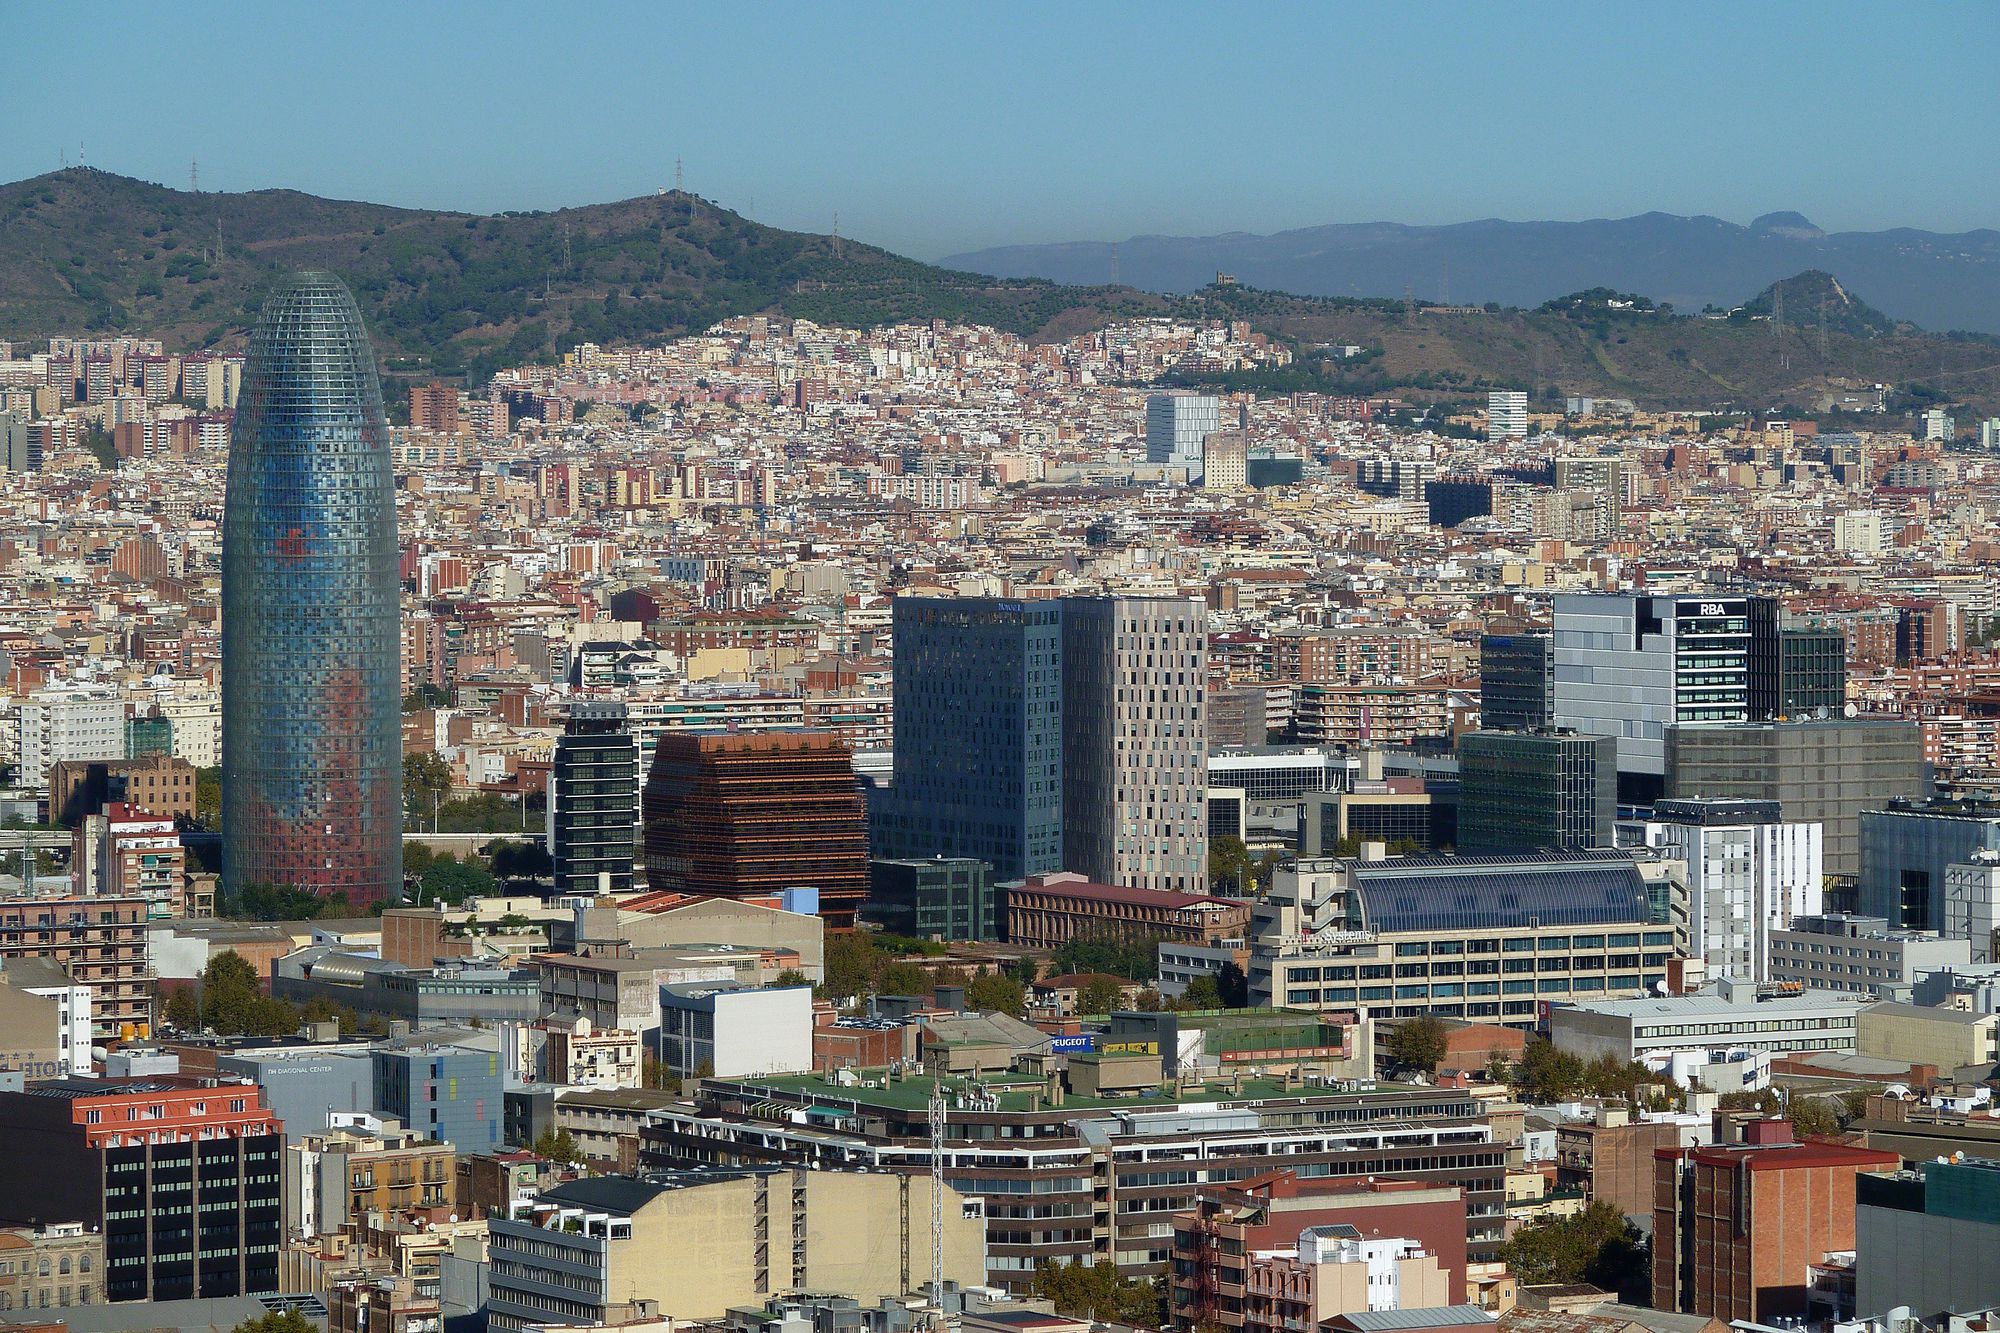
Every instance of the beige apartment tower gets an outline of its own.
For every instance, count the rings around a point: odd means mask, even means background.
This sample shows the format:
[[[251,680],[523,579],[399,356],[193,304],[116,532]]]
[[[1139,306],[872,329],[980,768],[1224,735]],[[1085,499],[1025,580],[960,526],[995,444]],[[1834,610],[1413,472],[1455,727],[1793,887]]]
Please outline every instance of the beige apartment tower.
[[[1194,599],[1094,597],[1064,599],[1062,653],[1064,840],[1064,867],[1099,883],[1200,894],[1207,889],[1205,673],[1206,609]]]

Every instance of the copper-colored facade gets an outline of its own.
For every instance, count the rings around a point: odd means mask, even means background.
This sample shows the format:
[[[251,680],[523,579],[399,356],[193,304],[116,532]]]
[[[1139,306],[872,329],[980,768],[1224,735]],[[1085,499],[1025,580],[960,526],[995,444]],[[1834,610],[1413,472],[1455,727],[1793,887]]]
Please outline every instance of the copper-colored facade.
[[[850,928],[867,892],[869,867],[865,814],[848,747],[829,732],[787,731],[763,733],[699,732],[660,735],[643,796],[644,851],[649,887],[739,899],[770,896],[796,886],[819,890],[820,916],[834,929]]]

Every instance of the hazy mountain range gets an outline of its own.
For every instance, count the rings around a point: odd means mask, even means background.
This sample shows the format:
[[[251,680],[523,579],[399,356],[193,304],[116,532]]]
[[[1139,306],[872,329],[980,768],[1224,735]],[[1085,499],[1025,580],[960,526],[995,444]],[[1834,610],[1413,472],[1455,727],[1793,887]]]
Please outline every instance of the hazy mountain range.
[[[1712,304],[1726,308],[1775,281],[1811,268],[1831,272],[1894,318],[1935,331],[1960,329],[2000,334],[2000,231],[1985,229],[1953,235],[1914,230],[1826,233],[1795,212],[1768,213],[1745,226],[1706,216],[1685,217],[1655,212],[1633,217],[1572,222],[1514,222],[1492,219],[1442,226],[1410,226],[1392,223],[1336,224],[1261,235],[1244,232],[1202,237],[1139,236],[1115,243],[1116,281],[1144,289],[1172,293],[1195,291],[1224,271],[1246,285],[1310,295],[1401,298],[1408,290],[1421,299],[1529,307],[1576,290],[1602,286],[1643,294],[1688,313]],[[946,256],[941,265],[1013,278],[1037,277],[1070,284],[1113,282],[1114,242],[1078,242],[993,248]],[[1810,324],[1816,311],[1786,311],[1786,317]]]

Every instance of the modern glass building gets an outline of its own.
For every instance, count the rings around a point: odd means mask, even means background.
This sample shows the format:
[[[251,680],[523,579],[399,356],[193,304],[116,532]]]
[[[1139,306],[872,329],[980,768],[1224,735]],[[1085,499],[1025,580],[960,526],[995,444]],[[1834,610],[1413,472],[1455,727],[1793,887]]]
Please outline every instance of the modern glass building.
[[[354,299],[338,278],[307,271],[290,277],[267,301],[252,332],[231,441],[223,545],[223,757],[224,887],[232,892],[254,882],[296,887],[365,907],[401,886],[401,777],[399,605],[393,480],[376,366]]]
[[[613,892],[631,891],[634,881],[635,839],[639,810],[638,747],[628,724],[626,705],[620,700],[589,700],[573,702],[564,735],[558,740],[553,761],[550,852],[553,858],[556,896],[599,893],[601,881]]]
[[[1221,429],[1220,399],[1213,395],[1172,391],[1147,397],[1147,463],[1183,465],[1199,470],[1202,465],[1202,445],[1207,435]]]
[[[1616,739],[1563,732],[1478,731],[1464,734],[1459,743],[1458,849],[1469,854],[1541,849],[1582,850],[1613,846],[1616,805]]]
[[[1062,601],[900,597],[894,600],[894,778],[872,829],[877,855],[886,858],[973,858],[987,862],[1000,882],[1063,869]]]
[[[1536,730],[1551,726],[1555,708],[1555,670],[1553,640],[1549,634],[1483,634],[1480,643],[1481,726],[1488,729]]]

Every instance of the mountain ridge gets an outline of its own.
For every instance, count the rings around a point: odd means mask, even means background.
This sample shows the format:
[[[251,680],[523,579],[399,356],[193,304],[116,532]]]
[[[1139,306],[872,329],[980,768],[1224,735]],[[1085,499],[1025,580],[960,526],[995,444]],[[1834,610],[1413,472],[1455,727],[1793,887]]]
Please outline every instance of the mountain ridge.
[[[196,194],[83,167],[0,186],[0,338],[133,333],[163,337],[179,348],[240,347],[266,287],[291,268],[334,270],[355,290],[394,398],[401,383],[442,376],[475,382],[500,365],[553,358],[581,341],[640,343],[697,331],[729,315],[767,313],[863,327],[906,320],[981,323],[1050,342],[1127,318],[1235,319],[1292,346],[1298,362],[1277,376],[1224,376],[1227,387],[1406,396],[1418,401],[1473,401],[1488,387],[1532,387],[1542,404],[1569,394],[1629,398],[1648,406],[1809,410],[1836,385],[1908,385],[1907,402],[1962,401],[1984,410],[2000,408],[2000,356],[1991,340],[1920,335],[1847,294],[1873,290],[1807,266],[1786,273],[1785,318],[1670,316],[1643,285],[1584,284],[1561,295],[1589,297],[1562,309],[1520,308],[1452,314],[1397,300],[1301,295],[1242,282],[1165,295],[1101,283],[1079,287],[942,269],[849,239],[770,228],[696,196],[672,193],[552,210],[473,214],[328,199],[281,187],[240,194]],[[1326,349],[1350,344],[1372,352],[1349,362]],[[1815,322],[1822,293],[1831,316],[1823,337]],[[1731,305],[1770,283],[1768,279],[1731,293]]]
[[[946,255],[941,265],[1012,277],[1039,276],[1054,281],[1105,280],[1115,243],[1121,281],[1165,294],[1197,290],[1222,271],[1252,285],[1309,295],[1398,298],[1411,288],[1420,299],[1528,307],[1592,286],[1643,292],[1683,310],[1732,305],[1769,284],[1811,268],[1838,273],[1851,288],[1865,290],[1895,318],[1923,328],[2000,333],[2000,229],[1937,234],[1913,228],[1828,233],[1795,211],[1766,212],[1745,226],[1709,215],[1679,215],[1656,210],[1627,217],[1541,222],[1487,218],[1434,226],[1377,221],[1327,224],[1265,233],[1235,231],[1208,236],[1141,235],[1121,241],[1079,241],[995,247]]]

